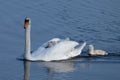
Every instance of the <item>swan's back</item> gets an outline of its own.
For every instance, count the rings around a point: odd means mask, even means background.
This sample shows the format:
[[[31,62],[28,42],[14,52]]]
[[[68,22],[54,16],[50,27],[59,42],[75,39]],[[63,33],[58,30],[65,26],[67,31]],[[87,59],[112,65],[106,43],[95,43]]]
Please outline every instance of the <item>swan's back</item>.
[[[56,55],[54,54],[58,55],[58,51],[59,52],[61,56],[62,56],[67,53],[74,49],[74,47],[78,45],[80,43],[78,43],[74,41],[63,41],[57,44],[57,45],[52,48],[52,50],[51,50],[54,55]]]
[[[62,60],[68,58],[66,57],[67,53],[68,53],[73,50],[75,46],[79,45],[80,44],[74,41],[64,40],[60,40],[62,41],[58,41],[60,42],[58,43],[54,46],[49,48],[45,48],[44,46],[39,47],[32,55],[34,58],[34,59],[39,60],[37,59],[46,61],[55,60]]]

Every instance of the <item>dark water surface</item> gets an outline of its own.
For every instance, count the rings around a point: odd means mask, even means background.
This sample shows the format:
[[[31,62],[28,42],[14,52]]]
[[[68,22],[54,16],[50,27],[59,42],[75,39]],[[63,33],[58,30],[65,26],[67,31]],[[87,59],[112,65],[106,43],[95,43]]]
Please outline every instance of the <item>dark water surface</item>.
[[[120,0],[30,0],[26,0],[22,1],[18,0],[0,0],[0,80],[119,80],[120,78],[120,22]],[[19,60],[19,57],[24,54],[24,31],[23,26],[24,18],[27,16],[31,17],[32,21],[32,30],[31,34],[32,42],[32,50],[34,50],[42,44],[50,39],[54,37],[58,37],[62,38],[69,37],[73,40],[78,41],[78,42],[85,41],[87,42],[87,46],[86,46],[82,55],[86,55],[87,53],[87,49],[89,44],[94,44],[95,48],[102,49],[106,51],[110,54],[109,56],[101,57],[91,57],[85,56],[79,57],[65,61],[53,62],[24,62],[23,60]]]

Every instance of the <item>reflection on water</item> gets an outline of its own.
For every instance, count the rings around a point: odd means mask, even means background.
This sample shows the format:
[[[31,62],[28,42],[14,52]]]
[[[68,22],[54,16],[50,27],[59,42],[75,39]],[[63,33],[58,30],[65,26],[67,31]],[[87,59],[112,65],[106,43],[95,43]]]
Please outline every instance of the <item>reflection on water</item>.
[[[76,69],[75,64],[72,62],[67,61],[63,62],[65,61],[61,61],[59,62],[43,62],[38,65],[41,67],[43,67],[47,69],[47,75],[48,73],[47,77],[48,76],[47,80],[59,80],[57,79],[61,80],[65,80],[63,79],[69,76],[66,74],[74,72]]]
[[[69,61],[65,61],[53,62],[37,62],[38,67],[41,68],[45,68],[47,71],[47,80],[55,80],[59,79],[60,80],[65,78],[63,77],[67,78],[65,77],[71,77],[67,75],[67,74],[76,72],[78,68],[78,70],[90,69],[91,68],[91,64],[87,63],[87,64],[82,62],[81,64],[80,62],[79,66],[75,61],[67,60]],[[30,69],[31,63],[33,63],[35,62],[25,61],[24,62],[24,80],[30,80],[30,73],[31,67]],[[40,72],[39,74],[41,74]]]
[[[30,63],[32,62],[28,61],[24,61],[24,80],[30,80]]]
[[[46,73],[50,74],[48,76],[50,77],[47,77],[53,79],[54,75],[53,77],[54,73],[60,73],[73,72],[75,69],[75,67],[73,63],[69,62],[40,62],[39,65],[39,67],[43,67],[47,69],[48,72]],[[31,62],[29,61],[24,61],[24,80],[30,80],[30,66]],[[41,73],[40,72],[40,74],[41,74]]]
[[[67,72],[73,72],[75,69],[74,63],[72,62],[41,62],[43,63],[39,65],[41,65],[47,69],[49,71],[47,72],[51,72],[54,73],[52,72],[56,73],[54,72],[59,73],[64,72],[62,73]]]
[[[119,68],[120,63],[119,56],[114,56],[117,58],[113,59],[110,59],[114,57],[112,56],[108,56],[100,57],[102,56],[93,57],[85,56],[81,57],[81,56],[73,59],[72,59],[64,61],[48,62],[36,62],[24,61],[24,80],[34,80],[38,79],[45,80],[72,80],[73,78],[75,79],[79,79],[79,78],[83,79],[88,80],[88,78],[90,79],[103,77],[102,75],[106,75],[109,71],[109,75],[112,75],[120,73],[118,72],[115,73]],[[31,73],[31,78],[30,75],[30,70],[34,71],[32,72]],[[35,64],[37,65],[33,66]],[[119,76],[117,75],[116,75],[114,76]],[[103,78],[107,79],[106,78],[106,77]],[[103,72],[104,70],[104,74]],[[103,74],[101,75],[99,74]],[[109,77],[108,79],[110,79]],[[31,65],[32,63],[32,66]],[[116,66],[117,65],[119,66]],[[113,73],[110,73],[111,72]],[[43,79],[44,78],[46,79]]]

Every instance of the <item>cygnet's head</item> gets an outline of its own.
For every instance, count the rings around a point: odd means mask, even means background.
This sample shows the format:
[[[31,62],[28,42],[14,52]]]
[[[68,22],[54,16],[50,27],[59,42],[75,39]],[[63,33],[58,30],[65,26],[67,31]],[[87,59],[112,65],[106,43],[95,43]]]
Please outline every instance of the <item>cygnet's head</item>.
[[[28,17],[26,17],[24,23],[24,29],[28,28],[31,24],[31,19]]]
[[[89,45],[89,49],[88,47],[89,51],[90,51],[94,49],[93,45]]]
[[[58,38],[53,38],[53,39],[49,41],[51,42],[59,42],[61,40]]]

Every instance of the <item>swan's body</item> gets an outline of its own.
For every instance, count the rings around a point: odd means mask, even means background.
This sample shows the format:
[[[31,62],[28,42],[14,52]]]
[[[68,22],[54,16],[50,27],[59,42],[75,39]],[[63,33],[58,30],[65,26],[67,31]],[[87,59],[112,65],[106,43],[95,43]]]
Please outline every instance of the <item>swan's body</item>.
[[[104,56],[109,54],[105,51],[101,50],[94,50],[94,49],[93,45],[89,45],[89,55],[92,56]]]
[[[31,28],[30,24],[31,22],[30,18],[27,18],[26,17],[24,26],[26,30],[26,50],[25,59],[28,60],[34,61],[41,60],[46,61],[59,60],[63,60],[68,59],[72,57],[74,57],[80,55],[81,52],[84,47],[85,47],[86,43],[85,41],[79,48],[74,48],[79,45],[79,43],[75,41],[71,41],[67,39],[63,40],[58,38],[54,38],[47,42],[41,46],[35,51],[31,54],[30,51],[31,50],[30,45],[30,28],[31,30],[30,26]]]

